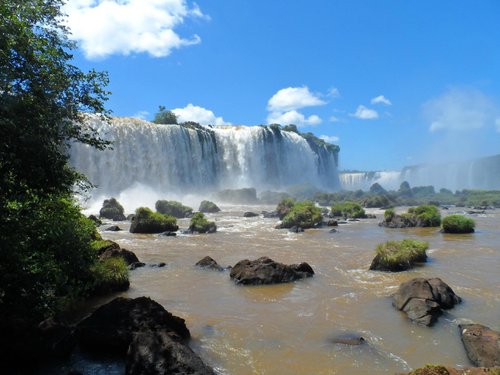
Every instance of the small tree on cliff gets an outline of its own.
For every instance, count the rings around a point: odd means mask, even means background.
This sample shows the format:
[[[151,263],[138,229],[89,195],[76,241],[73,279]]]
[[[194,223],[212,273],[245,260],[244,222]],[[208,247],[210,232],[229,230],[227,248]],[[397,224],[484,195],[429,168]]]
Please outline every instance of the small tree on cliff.
[[[172,111],[168,110],[167,111],[165,106],[160,105],[159,108],[159,112],[156,113],[154,118],[153,123],[160,124],[177,124],[177,116]]]

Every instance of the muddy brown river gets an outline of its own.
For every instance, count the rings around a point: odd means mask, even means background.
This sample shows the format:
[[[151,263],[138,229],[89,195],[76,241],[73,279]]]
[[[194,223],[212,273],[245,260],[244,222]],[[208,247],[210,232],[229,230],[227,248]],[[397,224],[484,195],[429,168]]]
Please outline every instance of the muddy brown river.
[[[164,268],[145,267],[130,272],[131,289],[121,295],[128,297],[148,296],[160,303],[169,311],[185,319],[193,337],[190,346],[220,374],[242,375],[263,374],[392,374],[431,364],[442,364],[458,367],[469,366],[460,338],[457,323],[474,321],[500,330],[500,210],[488,210],[485,214],[473,217],[476,221],[476,233],[467,235],[447,235],[436,228],[387,229],[377,226],[384,214],[376,210],[377,218],[340,225],[337,233],[329,233],[329,228],[311,230],[296,234],[274,229],[277,219],[243,218],[244,211],[260,212],[274,207],[256,206],[222,206],[223,212],[208,217],[216,222],[219,231],[214,234],[170,237],[130,234],[127,222],[117,223],[125,232],[102,232],[103,236],[136,253],[140,260],[146,263],[167,262]],[[463,300],[461,304],[445,313],[433,328],[417,326],[392,307],[390,296],[401,283],[415,277],[438,277],[450,285]],[[195,268],[194,264],[208,254],[223,266],[233,265],[240,260],[266,256],[283,263],[309,262],[316,273],[314,277],[288,284],[247,287],[235,285],[229,278],[229,272],[217,272]],[[429,242],[428,261],[425,265],[407,272],[395,273],[368,271],[377,243],[414,237]],[[333,336],[359,334],[367,341],[367,345],[349,346],[331,343]],[[180,219],[180,228],[187,228],[189,219]],[[441,211],[443,216],[460,210]]]

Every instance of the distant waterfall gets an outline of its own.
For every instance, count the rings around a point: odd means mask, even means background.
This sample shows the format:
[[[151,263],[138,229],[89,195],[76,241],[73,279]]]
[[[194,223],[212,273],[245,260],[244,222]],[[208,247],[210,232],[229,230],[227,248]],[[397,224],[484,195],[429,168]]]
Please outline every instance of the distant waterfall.
[[[279,190],[294,184],[309,183],[330,191],[340,188],[337,170],[337,153],[328,150],[323,146],[317,146],[315,151],[304,138],[295,133],[260,126],[196,127],[189,127],[177,125],[158,125],[135,119],[115,118],[109,124],[91,117],[90,122],[92,126],[98,129],[100,136],[113,141],[113,150],[98,151],[85,145],[75,144],[70,150],[70,159],[73,166],[88,177],[91,182],[98,186],[98,191],[103,194],[116,194],[138,183],[162,192],[171,192],[177,194],[203,192],[225,188],[255,187],[260,190],[266,189]]]
[[[374,183],[378,183],[387,190],[397,190],[402,181],[400,178],[402,174],[398,171],[389,171],[387,172],[343,172],[339,174],[341,188],[344,190],[351,190],[349,191],[362,190],[367,191]]]

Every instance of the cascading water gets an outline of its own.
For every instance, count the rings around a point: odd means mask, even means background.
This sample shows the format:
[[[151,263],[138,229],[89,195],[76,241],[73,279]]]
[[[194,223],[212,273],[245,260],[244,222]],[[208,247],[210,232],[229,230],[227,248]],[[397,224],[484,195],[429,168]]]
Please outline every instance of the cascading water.
[[[113,150],[99,151],[84,145],[76,144],[71,147],[70,159],[73,166],[88,177],[91,182],[98,186],[98,193],[114,195],[139,183],[163,193],[183,194],[204,192],[226,188],[254,187],[260,190],[266,189],[279,190],[295,184],[310,183],[328,191],[339,189],[337,166],[337,152],[329,150],[326,145],[315,145],[315,151],[305,139],[296,133],[258,126],[204,127],[191,127],[176,125],[158,125],[135,119],[115,118],[109,124],[94,118],[89,118],[90,125],[98,130],[100,136],[113,142]]]

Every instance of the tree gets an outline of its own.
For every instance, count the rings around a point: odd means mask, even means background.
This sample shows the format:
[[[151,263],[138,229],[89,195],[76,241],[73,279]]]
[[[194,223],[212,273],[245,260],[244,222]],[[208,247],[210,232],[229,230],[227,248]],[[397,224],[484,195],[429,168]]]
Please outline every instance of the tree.
[[[109,93],[104,89],[108,82],[107,73],[92,71],[85,73],[71,63],[71,51],[75,46],[68,38],[68,30],[62,25],[61,0],[0,1],[0,208],[2,215],[0,226],[0,319],[4,325],[10,317],[35,321],[57,311],[62,302],[82,294],[91,276],[88,271],[97,258],[90,245],[95,236],[95,227],[81,214],[72,197],[72,188],[83,178],[68,165],[68,150],[72,142],[82,142],[100,149],[107,147],[109,143],[98,137],[96,130],[89,126],[85,112],[107,117],[104,103]]]
[[[155,119],[154,117],[153,123],[160,124],[177,124],[177,116],[171,111],[170,110],[166,110],[165,106],[160,105],[159,108],[159,112],[155,114]]]

